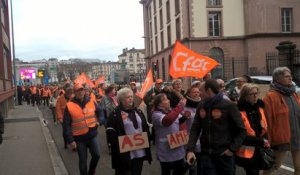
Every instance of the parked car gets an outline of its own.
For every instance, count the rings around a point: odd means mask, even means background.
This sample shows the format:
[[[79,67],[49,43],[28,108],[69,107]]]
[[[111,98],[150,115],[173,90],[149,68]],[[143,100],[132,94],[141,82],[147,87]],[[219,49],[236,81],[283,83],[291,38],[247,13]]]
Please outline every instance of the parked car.
[[[262,84],[269,85],[272,80],[272,76],[251,76],[251,78],[253,82],[253,83],[258,84]],[[236,82],[238,78],[234,78],[232,79],[231,79],[225,82],[225,88],[228,92],[231,88],[232,90],[235,86],[236,88]]]
[[[261,94],[260,93],[260,97],[263,97],[269,89],[269,86],[272,80],[272,76],[250,76],[253,82],[254,83],[259,85]],[[234,78],[225,82],[225,88],[227,92],[236,87],[236,82],[238,78]],[[296,91],[300,96],[300,86],[299,88],[296,84]],[[294,81],[293,83],[295,84]]]

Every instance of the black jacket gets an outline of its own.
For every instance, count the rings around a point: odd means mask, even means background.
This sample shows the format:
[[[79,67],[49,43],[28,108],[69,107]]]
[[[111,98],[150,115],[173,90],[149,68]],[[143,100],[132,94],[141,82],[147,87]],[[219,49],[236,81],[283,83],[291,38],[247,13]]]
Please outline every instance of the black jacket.
[[[112,169],[125,170],[130,170],[132,165],[131,164],[130,152],[120,153],[119,148],[118,136],[121,136],[126,135],[122,118],[121,113],[121,107],[119,106],[115,108],[115,109],[108,118],[107,123],[107,135],[109,142],[111,145]],[[141,118],[142,122],[143,132],[147,132],[148,136],[148,140],[150,137],[149,128],[145,117],[141,110],[140,110],[136,108],[134,110],[138,113]],[[151,163],[152,159],[150,147],[145,149],[146,153],[146,155],[143,160],[148,160],[149,163]],[[147,141],[150,143],[150,140]]]
[[[198,138],[199,138],[200,132],[202,132],[200,137],[201,149],[202,153],[219,155],[227,149],[231,150],[232,152],[236,152],[242,144],[246,136],[246,131],[239,111],[236,105],[228,100],[224,100],[221,93],[212,98],[202,101],[201,101],[197,109],[196,114],[190,133],[189,140],[187,148],[188,151],[193,151]]]

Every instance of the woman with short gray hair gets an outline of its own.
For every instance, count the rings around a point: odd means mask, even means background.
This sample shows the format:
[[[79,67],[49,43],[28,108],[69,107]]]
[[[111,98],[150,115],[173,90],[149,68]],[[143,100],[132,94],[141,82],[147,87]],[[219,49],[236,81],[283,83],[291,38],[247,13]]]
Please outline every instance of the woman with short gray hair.
[[[141,148],[128,151],[121,153],[119,148],[119,144],[118,137],[120,136],[141,134],[142,132],[146,132],[148,137],[148,143],[150,143],[150,137],[149,128],[145,117],[142,111],[134,107],[133,100],[133,91],[129,88],[126,87],[119,90],[117,94],[117,98],[119,102],[119,106],[115,108],[108,118],[107,123],[107,136],[111,145],[112,167],[115,171],[115,175],[141,175],[143,166],[143,161],[146,160],[150,163],[152,160],[150,149],[150,147],[146,148]]]
[[[125,87],[127,88],[123,88],[121,89],[117,92],[117,96],[118,102],[124,104],[124,100],[126,100],[127,95],[132,95],[133,97],[133,91],[129,88]],[[134,104],[129,104],[132,105]],[[126,105],[126,102],[125,103]]]
[[[292,154],[295,172],[296,175],[300,175],[300,99],[296,92],[296,87],[292,81],[292,77],[290,69],[286,67],[277,67],[273,72],[273,80],[271,83],[269,92],[266,95],[263,100],[265,104],[265,111],[268,122],[268,134],[272,148],[275,150],[276,163],[275,167],[269,170],[264,172],[265,175],[271,174],[274,170],[279,168],[281,165],[283,160],[286,155],[287,151],[291,151]]]
[[[285,72],[289,72],[291,75],[291,72],[289,68],[285,67],[279,67],[275,68],[272,75],[273,81],[278,81],[283,77]]]

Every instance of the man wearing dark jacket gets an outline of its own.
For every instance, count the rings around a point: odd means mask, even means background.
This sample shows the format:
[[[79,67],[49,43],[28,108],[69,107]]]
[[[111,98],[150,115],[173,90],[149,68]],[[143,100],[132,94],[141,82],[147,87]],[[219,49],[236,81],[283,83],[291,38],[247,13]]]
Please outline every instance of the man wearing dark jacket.
[[[2,144],[3,138],[2,139],[2,135],[4,132],[4,121],[1,111],[0,114],[0,144]]]
[[[200,88],[203,101],[201,101],[197,109],[196,115],[190,133],[187,149],[187,160],[190,165],[196,159],[194,151],[197,140],[200,136],[201,149],[200,160],[203,163],[197,167],[201,169],[202,174],[209,175],[234,175],[234,153],[238,150],[246,136],[246,131],[237,106],[233,103],[223,99],[223,95],[220,91],[220,87],[215,79],[210,79],[203,83]]]
[[[90,175],[95,174],[95,170],[97,166],[100,156],[99,145],[97,137],[97,130],[99,123],[99,109],[94,101],[90,100],[90,98],[85,96],[85,92],[83,86],[76,84],[74,87],[75,96],[72,100],[68,102],[64,112],[63,123],[63,131],[66,138],[67,142],[73,150],[77,150],[79,158],[79,163],[80,175]],[[88,170],[87,163],[87,150],[88,148],[92,156]]]

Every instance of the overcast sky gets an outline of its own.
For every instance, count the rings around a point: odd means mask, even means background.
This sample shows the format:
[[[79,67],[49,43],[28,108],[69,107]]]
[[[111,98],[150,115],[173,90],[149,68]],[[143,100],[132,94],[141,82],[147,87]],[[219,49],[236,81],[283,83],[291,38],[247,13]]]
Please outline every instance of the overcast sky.
[[[83,58],[97,58],[103,60],[112,60],[116,61],[118,55],[122,54],[122,49],[126,47],[130,48],[134,47],[140,49],[144,49],[143,30],[143,8],[139,1],[141,0],[12,0],[13,6],[14,33],[16,58],[26,61],[48,58],[54,58],[65,59],[70,57]]]

